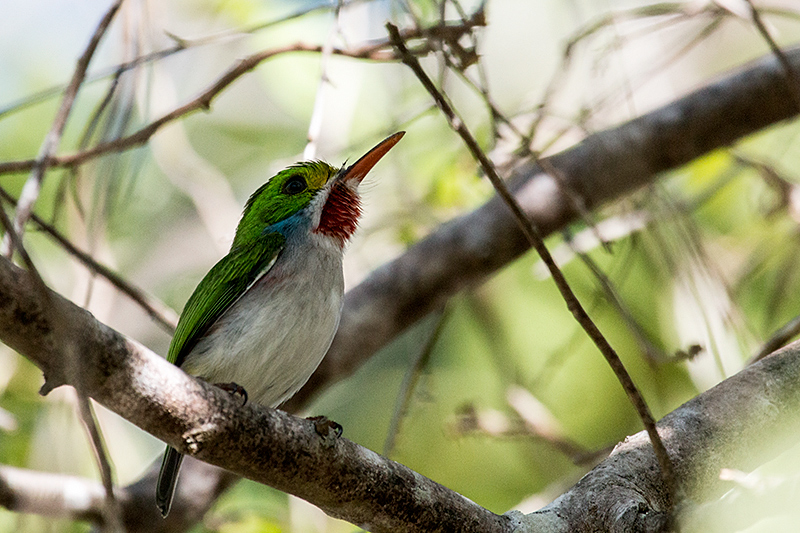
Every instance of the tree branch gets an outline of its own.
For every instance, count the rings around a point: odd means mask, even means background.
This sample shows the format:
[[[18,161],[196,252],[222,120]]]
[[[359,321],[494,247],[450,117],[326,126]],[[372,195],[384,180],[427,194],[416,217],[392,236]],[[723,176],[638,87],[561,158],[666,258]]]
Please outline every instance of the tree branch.
[[[512,518],[495,515],[459,494],[344,438],[318,436],[313,422],[253,404],[242,407],[239,400],[213,386],[193,378],[143,346],[95,320],[89,313],[50,290],[46,299],[40,295],[31,276],[0,257],[0,339],[42,368],[46,381],[41,391],[45,394],[59,385],[72,384],[71,378],[79,373],[82,391],[131,422],[188,455],[310,501],[334,517],[344,519],[375,532],[429,532],[433,523],[442,531],[507,532]],[[66,344],[81,354],[81,368],[67,368],[72,360],[61,351]],[[50,320],[59,320],[58,329]]]

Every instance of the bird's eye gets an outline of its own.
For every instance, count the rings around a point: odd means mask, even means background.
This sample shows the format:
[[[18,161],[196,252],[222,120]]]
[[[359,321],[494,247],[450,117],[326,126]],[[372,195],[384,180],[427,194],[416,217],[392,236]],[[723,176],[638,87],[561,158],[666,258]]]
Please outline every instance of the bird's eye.
[[[289,195],[295,195],[301,193],[307,189],[307,185],[306,181],[303,176],[296,174],[285,180],[287,181],[283,184],[282,191],[283,193]]]

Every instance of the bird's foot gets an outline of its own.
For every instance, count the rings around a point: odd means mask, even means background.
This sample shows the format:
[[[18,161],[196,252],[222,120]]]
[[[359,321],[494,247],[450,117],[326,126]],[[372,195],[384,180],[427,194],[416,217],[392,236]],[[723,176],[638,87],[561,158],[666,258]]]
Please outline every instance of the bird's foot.
[[[226,383],[214,383],[215,386],[232,395],[237,396],[241,396],[243,400],[242,406],[246,405],[248,400],[248,395],[246,390],[240,385],[234,382],[230,382]]]
[[[343,427],[336,422],[331,420],[324,416],[313,416],[306,419],[314,423],[316,433],[322,437],[327,442],[331,444],[343,434]]]

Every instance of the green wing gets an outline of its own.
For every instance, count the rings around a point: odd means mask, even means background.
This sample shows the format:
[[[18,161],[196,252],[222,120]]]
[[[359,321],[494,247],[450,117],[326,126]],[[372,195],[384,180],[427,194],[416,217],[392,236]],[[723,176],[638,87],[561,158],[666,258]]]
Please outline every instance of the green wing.
[[[180,318],[168,352],[167,360],[179,366],[198,341],[224,312],[245,292],[250,285],[271,268],[284,246],[285,240],[280,233],[269,233],[251,244],[234,248],[213,267],[199,284],[187,302]]]

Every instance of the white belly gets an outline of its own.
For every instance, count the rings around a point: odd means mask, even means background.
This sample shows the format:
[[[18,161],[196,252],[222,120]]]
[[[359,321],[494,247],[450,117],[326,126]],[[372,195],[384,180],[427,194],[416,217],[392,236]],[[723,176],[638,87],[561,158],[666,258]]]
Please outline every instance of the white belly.
[[[212,383],[234,382],[246,389],[249,400],[267,406],[277,406],[297,392],[318,366],[328,349],[338,326],[342,303],[343,287],[341,251],[328,246],[306,246],[302,257],[295,255],[296,251],[286,248],[270,271],[257,282],[221,316],[207,335],[200,340],[181,365],[183,369]]]

